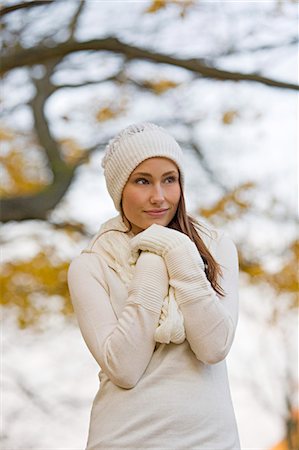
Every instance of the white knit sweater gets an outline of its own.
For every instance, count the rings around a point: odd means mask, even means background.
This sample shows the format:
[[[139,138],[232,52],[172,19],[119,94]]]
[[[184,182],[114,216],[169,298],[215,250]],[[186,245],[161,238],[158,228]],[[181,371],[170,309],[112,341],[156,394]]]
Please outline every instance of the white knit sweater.
[[[226,293],[224,298],[219,299],[211,288],[196,260],[196,255],[181,246],[168,251],[167,259],[150,252],[142,252],[137,262],[133,279],[128,289],[111,264],[107,263],[97,250],[97,235],[85,252],[72,261],[69,271],[69,286],[72,300],[81,331],[88,347],[100,366],[100,388],[93,402],[87,448],[89,450],[107,449],[204,450],[238,450],[240,446],[228,382],[225,359],[233,340],[238,314],[238,265],[235,247],[231,240],[224,236],[207,237],[203,234],[203,238],[223,270],[221,285]],[[169,282],[169,270],[184,319],[186,339],[182,344],[156,344],[154,334],[158,324],[163,300],[167,294]]]

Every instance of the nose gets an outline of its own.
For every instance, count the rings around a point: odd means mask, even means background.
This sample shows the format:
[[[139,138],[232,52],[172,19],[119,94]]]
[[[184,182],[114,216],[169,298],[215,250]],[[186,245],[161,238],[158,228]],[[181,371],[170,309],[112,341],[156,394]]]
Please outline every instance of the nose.
[[[153,204],[160,204],[164,202],[165,197],[163,188],[160,183],[158,184],[154,184],[152,188],[150,198],[150,202]]]

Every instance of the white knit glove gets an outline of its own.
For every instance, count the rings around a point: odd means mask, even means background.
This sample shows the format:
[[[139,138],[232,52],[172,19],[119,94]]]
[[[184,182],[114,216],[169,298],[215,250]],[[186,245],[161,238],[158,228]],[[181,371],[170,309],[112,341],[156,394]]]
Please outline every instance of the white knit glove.
[[[132,260],[137,260],[139,255],[139,251],[147,251],[162,256],[165,262],[169,276],[169,284],[175,289],[176,293],[175,297],[178,305],[191,300],[194,296],[194,292],[198,293],[199,288],[205,293],[210,290],[210,285],[206,277],[204,270],[204,262],[194,242],[185,234],[176,230],[161,226],[161,225],[154,224],[137,235],[130,241],[130,245],[132,252]],[[183,286],[189,286],[188,291],[190,291],[190,297],[188,294]]]
[[[165,227],[157,224],[153,224],[148,228],[138,234],[130,240],[130,245],[132,252],[133,258],[137,259],[139,254],[139,250],[144,251],[148,251],[156,254],[164,258],[168,252],[175,248],[182,247],[186,247],[190,246],[195,245],[188,236],[183,233],[176,230]]]

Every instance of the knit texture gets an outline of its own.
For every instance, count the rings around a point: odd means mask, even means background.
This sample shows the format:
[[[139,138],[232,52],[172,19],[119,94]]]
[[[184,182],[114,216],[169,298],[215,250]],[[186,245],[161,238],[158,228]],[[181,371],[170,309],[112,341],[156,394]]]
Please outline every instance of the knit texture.
[[[133,124],[124,129],[115,137],[107,145],[104,157],[102,161],[107,188],[117,210],[120,211],[121,207],[121,198],[124,187],[134,169],[146,159],[154,157],[164,157],[173,161],[179,169],[181,183],[182,187],[184,178],[182,160],[182,151],[176,140],[161,127],[148,122],[137,124]]]
[[[214,296],[216,295],[204,272],[204,262],[194,242],[192,242],[188,236],[176,230],[161,226],[157,224],[153,224],[145,230],[134,237],[130,242],[133,257],[131,258],[134,260],[139,251],[150,251],[164,258],[167,268],[169,276],[169,282],[172,289],[175,289],[176,304],[179,305],[191,301],[199,292],[202,298],[208,295]],[[186,289],[179,289],[182,283],[189,286],[186,295]],[[173,311],[174,320],[177,312]]]
[[[103,224],[98,235],[95,236],[87,249],[83,250],[83,253],[91,253],[95,251],[102,256],[109,266],[115,270],[127,288],[129,293],[134,293],[142,291],[144,295],[138,295],[142,300],[142,306],[154,312],[160,312],[159,323],[155,335],[156,342],[169,344],[171,342],[177,344],[182,343],[185,339],[185,334],[183,316],[178,307],[176,302],[174,290],[169,286],[168,292],[163,301],[162,308],[151,293],[152,289],[155,284],[155,267],[150,271],[145,272],[139,271],[136,275],[136,265],[140,256],[140,251],[132,253],[130,243],[133,235],[130,233],[124,233],[127,229],[121,217],[117,217],[109,220]]]
[[[157,224],[153,224],[142,232],[136,235],[130,242],[130,246],[132,250],[132,255],[133,259],[137,257],[139,250],[146,251],[150,251],[159,255],[164,258],[169,251],[175,248],[183,246],[192,247],[192,253],[196,255],[196,261],[199,267],[204,268],[204,263],[195,245],[188,236],[181,232]]]

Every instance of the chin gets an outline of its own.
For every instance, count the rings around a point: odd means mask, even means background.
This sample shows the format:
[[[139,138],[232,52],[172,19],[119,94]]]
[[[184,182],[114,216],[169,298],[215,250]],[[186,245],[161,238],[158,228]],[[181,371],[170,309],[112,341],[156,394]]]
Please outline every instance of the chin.
[[[154,219],[147,224],[146,228],[147,228],[153,224],[155,224],[163,226],[167,226],[170,221],[164,220],[166,219],[160,219],[156,218]]]

